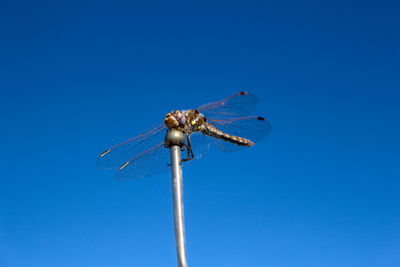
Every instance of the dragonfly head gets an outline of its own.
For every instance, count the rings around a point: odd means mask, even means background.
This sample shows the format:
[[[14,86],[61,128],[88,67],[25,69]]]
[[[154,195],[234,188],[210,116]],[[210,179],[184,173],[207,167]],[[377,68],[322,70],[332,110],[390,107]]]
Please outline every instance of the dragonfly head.
[[[186,118],[182,111],[176,110],[177,111],[172,111],[172,112],[167,114],[165,119],[164,121],[166,125],[169,129],[176,128],[180,126],[184,126],[186,122]]]

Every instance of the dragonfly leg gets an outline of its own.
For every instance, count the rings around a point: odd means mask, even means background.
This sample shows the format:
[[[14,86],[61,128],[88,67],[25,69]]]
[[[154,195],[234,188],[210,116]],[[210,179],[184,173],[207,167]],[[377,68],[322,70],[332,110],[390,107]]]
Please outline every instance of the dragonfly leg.
[[[187,140],[187,144],[185,144],[185,146],[187,149],[187,158],[182,160],[182,162],[192,160],[194,159],[194,154],[192,149],[190,137],[190,133],[188,133],[186,134]]]
[[[187,157],[186,159],[182,159],[181,162],[190,161],[188,160],[193,160],[194,158],[193,150],[192,150],[190,138],[190,133],[186,132],[188,131],[182,131],[185,133],[187,140],[187,144],[183,144],[183,147],[182,145],[181,150],[182,152],[186,150],[187,152]],[[173,166],[170,163],[166,165],[169,166]]]

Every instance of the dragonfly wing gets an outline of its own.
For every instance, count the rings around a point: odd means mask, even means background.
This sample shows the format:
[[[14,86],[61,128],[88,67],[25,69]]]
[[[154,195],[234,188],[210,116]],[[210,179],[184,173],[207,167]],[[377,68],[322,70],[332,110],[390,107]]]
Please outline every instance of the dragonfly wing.
[[[117,175],[117,180],[125,181],[143,178],[157,174],[166,172],[170,170],[171,163],[170,156],[170,150],[164,146],[164,142],[161,143],[134,157],[124,164],[120,169]],[[208,137],[200,133],[195,133],[191,135],[191,143],[195,158],[195,160],[200,158],[209,151],[210,141]],[[193,160],[183,162],[183,166],[190,164]],[[186,150],[182,152],[182,159],[186,158]]]
[[[269,121],[262,117],[254,116],[248,117],[243,117],[227,119],[209,119],[209,122],[221,131],[226,133],[232,135],[245,138],[255,143],[259,141],[265,136],[269,134],[271,130],[271,125]],[[228,152],[232,152],[240,150],[246,146],[240,146],[231,142],[222,140],[223,139],[214,138],[214,142],[221,151]]]
[[[256,107],[258,103],[258,98],[254,95],[248,92],[241,92],[232,96],[220,101],[207,104],[200,106],[197,110],[202,113],[207,117],[227,117],[225,116],[234,117],[243,116],[247,115],[253,111]]]
[[[128,161],[122,166],[117,174],[117,180],[125,181],[130,180],[138,179],[169,171],[170,167],[170,155],[169,149],[164,146],[164,142],[161,143],[134,157]]]
[[[97,167],[101,169],[118,169],[124,164],[136,156],[143,152],[148,150],[164,141],[165,136],[167,128],[164,124],[162,124],[138,136],[113,147],[107,150],[98,157],[97,163]]]
[[[209,150],[210,148],[210,138],[207,136],[199,132],[195,132],[190,135],[192,149],[194,154],[194,159],[199,159],[205,155]],[[182,152],[182,158],[185,159],[186,157],[186,152]],[[192,160],[190,161],[186,161],[185,160],[184,165],[188,164],[192,162]]]

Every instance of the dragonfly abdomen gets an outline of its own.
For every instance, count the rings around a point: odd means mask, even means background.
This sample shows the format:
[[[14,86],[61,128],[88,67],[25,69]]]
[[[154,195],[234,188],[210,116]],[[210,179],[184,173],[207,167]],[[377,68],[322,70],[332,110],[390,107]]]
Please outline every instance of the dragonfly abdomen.
[[[218,138],[227,141],[243,146],[250,146],[248,147],[255,145],[253,144],[255,143],[248,139],[242,137],[231,135],[221,131],[215,127],[211,124],[207,122],[206,125],[205,130],[203,130],[203,133],[212,137]]]

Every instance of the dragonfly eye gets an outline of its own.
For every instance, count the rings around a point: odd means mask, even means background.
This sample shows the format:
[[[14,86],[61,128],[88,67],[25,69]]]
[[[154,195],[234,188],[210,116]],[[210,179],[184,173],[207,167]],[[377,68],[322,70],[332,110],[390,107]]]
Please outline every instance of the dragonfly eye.
[[[179,123],[175,117],[170,113],[169,112],[166,116],[166,117],[164,121],[167,127],[171,129],[172,128],[179,126]]]

